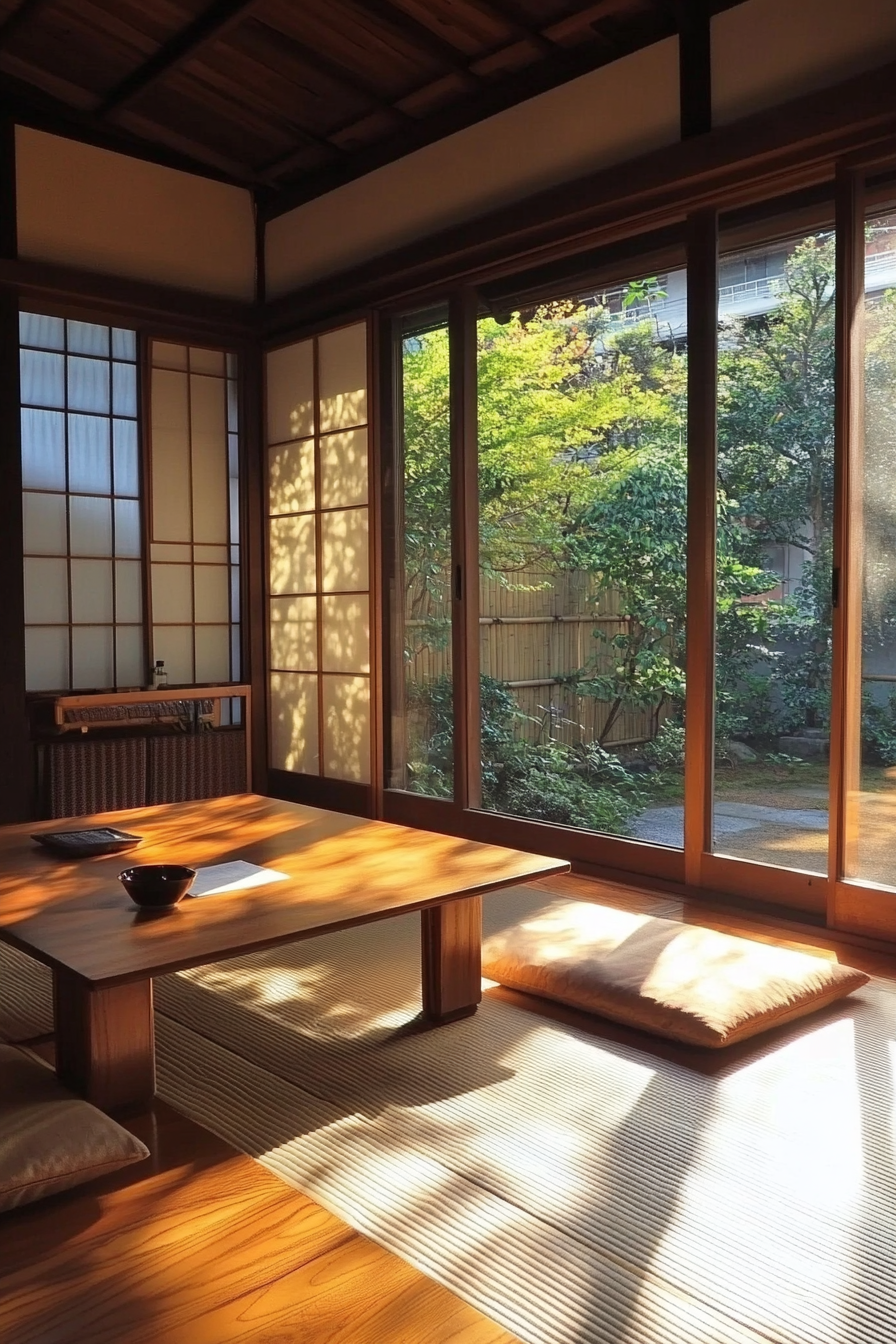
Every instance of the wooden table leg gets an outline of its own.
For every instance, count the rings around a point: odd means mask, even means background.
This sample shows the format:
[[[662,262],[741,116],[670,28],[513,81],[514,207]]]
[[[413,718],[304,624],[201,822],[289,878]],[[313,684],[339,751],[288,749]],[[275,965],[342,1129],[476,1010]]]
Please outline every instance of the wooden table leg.
[[[56,1068],[61,1081],[104,1111],[146,1109],[151,1103],[155,1090],[154,1040],[151,979],[109,988],[92,988],[78,976],[60,968],[54,968],[54,989]]]
[[[477,896],[452,900],[422,911],[422,978],[423,1016],[431,1021],[446,1022],[473,1014],[481,998],[481,899]]]

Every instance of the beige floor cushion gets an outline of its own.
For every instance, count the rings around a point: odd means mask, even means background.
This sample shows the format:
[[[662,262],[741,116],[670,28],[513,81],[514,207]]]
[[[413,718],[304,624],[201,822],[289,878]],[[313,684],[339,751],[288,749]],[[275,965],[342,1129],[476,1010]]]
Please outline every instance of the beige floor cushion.
[[[101,1111],[73,1095],[58,1082],[55,1072],[18,1048],[0,1045],[0,1211],[5,1211],[77,1185],[150,1156],[145,1145]]]
[[[825,959],[668,920],[581,902],[558,902],[537,917],[487,939],[483,946],[483,975],[506,986],[590,1011],[634,1027],[692,1045],[722,1047],[814,1011],[868,982],[867,974]]]

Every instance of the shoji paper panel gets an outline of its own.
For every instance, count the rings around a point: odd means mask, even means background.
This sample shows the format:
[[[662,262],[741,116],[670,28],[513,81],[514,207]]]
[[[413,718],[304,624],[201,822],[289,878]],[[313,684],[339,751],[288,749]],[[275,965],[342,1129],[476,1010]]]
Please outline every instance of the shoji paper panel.
[[[153,605],[153,658],[165,661],[169,682],[235,681],[239,675],[239,515],[236,381],[233,357],[219,350],[152,342],[153,531],[151,549]],[[164,649],[170,649],[176,671],[169,667]],[[174,626],[189,626],[185,635],[174,633]]]
[[[229,538],[228,478],[226,410],[226,392],[223,378],[191,374],[190,382],[193,513],[193,543],[209,543],[226,544]]]
[[[317,600],[315,596],[298,597],[272,597],[270,603],[271,621],[270,644],[270,659],[272,670],[317,671],[317,647]]]
[[[368,496],[368,453],[367,442],[368,432],[366,427],[347,432],[327,435],[321,439],[321,506],[326,509],[366,504]]]
[[[370,620],[368,519],[367,336],[365,323],[358,323],[270,353],[267,358],[267,423],[269,500],[271,764],[276,768],[363,783],[370,781]]]
[[[314,434],[313,341],[306,341],[270,352],[266,360],[267,414],[267,437],[269,443],[280,443]]]
[[[286,672],[274,672],[270,681],[271,763],[272,767],[299,773],[320,774],[318,711],[318,677]]]
[[[324,751],[323,772],[326,776],[364,783],[370,782],[370,678],[361,677],[331,676],[323,678],[323,710],[324,714],[323,737]]]
[[[268,457],[269,473],[269,510],[272,515],[287,514],[314,510],[315,506],[315,443],[313,439],[277,445],[269,449]]]
[[[365,324],[358,324],[320,336],[318,341],[320,405],[319,410],[319,428],[321,433],[361,425],[367,423],[367,341]]]

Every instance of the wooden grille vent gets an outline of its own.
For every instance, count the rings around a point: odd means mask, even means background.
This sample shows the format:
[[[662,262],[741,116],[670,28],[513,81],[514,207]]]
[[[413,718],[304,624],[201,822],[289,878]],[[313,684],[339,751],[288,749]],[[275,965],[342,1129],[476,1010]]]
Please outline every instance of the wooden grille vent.
[[[225,731],[155,737],[132,737],[73,742],[54,742],[43,745],[46,815],[55,818],[169,802],[188,801],[246,791],[246,731],[232,728]]]

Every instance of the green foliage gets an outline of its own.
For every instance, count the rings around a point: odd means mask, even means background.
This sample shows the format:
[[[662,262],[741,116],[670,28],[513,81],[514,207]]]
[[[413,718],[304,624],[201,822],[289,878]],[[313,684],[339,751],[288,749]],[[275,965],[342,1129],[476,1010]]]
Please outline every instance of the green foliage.
[[[644,759],[662,771],[677,771],[684,767],[685,739],[684,723],[668,718],[661,725],[655,737],[645,747],[643,751]]]
[[[867,695],[863,697],[862,715],[862,736],[864,753],[869,763],[890,766],[896,765],[896,692],[892,692],[884,705],[876,703]]]
[[[570,745],[549,739],[533,743],[521,739],[513,729],[522,717],[511,692],[497,680],[484,676],[480,680],[482,805],[485,809],[569,826],[626,834],[632,816],[646,804],[637,782],[615,757],[606,752],[585,757]],[[410,763],[411,789],[437,797],[450,797],[452,792],[453,731],[452,680],[445,674],[424,685],[415,685],[411,702],[427,725],[420,741],[420,758]]]
[[[549,714],[536,743],[522,741],[520,713],[510,690],[483,677],[483,790],[486,807],[619,832],[645,798],[644,787],[607,747],[626,713],[647,714],[658,728],[643,757],[661,770],[679,769],[685,684],[687,574],[686,351],[659,339],[650,304],[666,296],[655,276],[632,283],[622,297],[623,312],[648,310],[646,321],[615,325],[604,301],[562,302],[514,315],[506,324],[483,318],[478,326],[480,559],[482,573],[510,588],[522,586],[525,570],[574,571],[590,576],[595,618],[589,652],[568,677],[574,690],[605,705],[599,741],[572,747],[555,740]],[[825,233],[806,238],[791,251],[770,312],[729,322],[720,331],[716,629],[717,736],[769,739],[784,731],[826,726],[830,719],[834,389],[834,241]],[[447,331],[439,329],[406,342],[404,355],[405,497],[404,536],[410,651],[444,647],[450,630],[449,363]],[[887,648],[896,636],[896,559],[891,522],[896,513],[896,300],[886,295],[867,313],[866,425],[875,453],[866,455],[866,509],[865,648]],[[452,748],[450,684],[437,678],[415,706],[424,745],[412,767],[412,786],[441,796],[449,792]],[[866,741],[877,759],[896,762],[896,707],[868,706],[863,720]],[[801,576],[794,593],[782,598],[774,551],[792,556]],[[619,616],[615,624],[603,618],[608,606]]]

